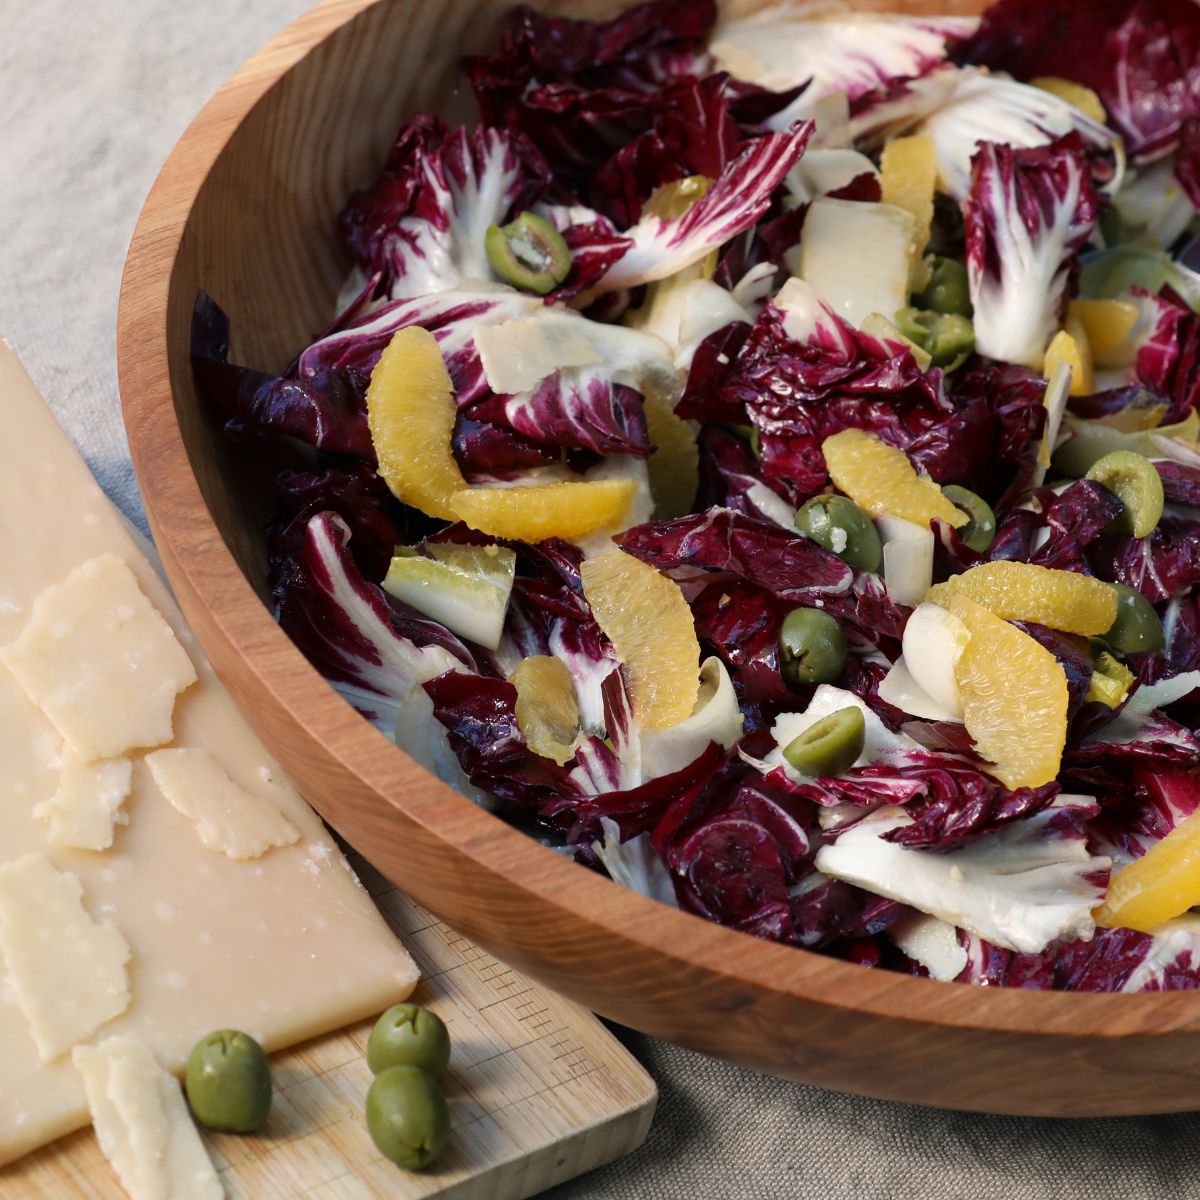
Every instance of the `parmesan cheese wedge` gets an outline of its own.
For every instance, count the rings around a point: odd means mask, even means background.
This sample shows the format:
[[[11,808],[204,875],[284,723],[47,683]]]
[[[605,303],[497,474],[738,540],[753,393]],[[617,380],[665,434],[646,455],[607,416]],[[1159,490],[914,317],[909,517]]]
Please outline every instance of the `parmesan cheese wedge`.
[[[35,852],[0,867],[0,953],[17,1002],[43,1062],[59,1058],[129,1007],[130,997],[126,969],[131,949],[110,919],[95,923],[83,906],[83,889],[76,875],[56,870],[44,855]]]
[[[273,847],[289,846],[299,840],[300,833],[271,802],[248,792],[236,785],[209,751],[196,749],[164,749],[148,755],[145,762],[159,790],[175,809],[192,822],[203,845],[236,860],[257,858]]]
[[[112,921],[129,946],[132,1002],[93,1036],[133,1037],[145,1043],[164,1070],[179,1072],[196,1037],[217,1028],[243,1028],[272,1051],[377,1014],[412,993],[418,970],[358,882],[327,831],[256,739],[199,650],[168,590],[100,490],[8,348],[0,341],[0,399],[7,445],[19,446],[0,475],[0,646],[16,642],[31,619],[39,596],[87,563],[110,554],[120,559],[188,659],[197,681],[174,699],[171,746],[208,752],[240,789],[276,807],[301,837],[249,863],[203,850],[190,823],[163,799],[145,763],[134,754],[132,785],[110,849],[99,852],[55,845],[34,808],[54,797],[61,784],[62,737],[3,663],[0,678],[0,866],[35,852],[59,871],[77,876],[89,917]],[[43,1062],[17,997],[12,968],[0,961],[0,1165],[90,1121],[82,1080],[67,1056]]]
[[[49,821],[48,839],[51,845],[101,851],[112,845],[115,824],[127,824],[128,819],[120,810],[132,787],[132,762],[127,758],[103,760],[91,763],[81,762],[68,747],[64,747],[58,787],[52,798],[35,805],[34,815]]]
[[[221,1200],[225,1192],[190,1115],[179,1082],[159,1066],[147,1045],[130,1037],[111,1037],[96,1046],[79,1046],[72,1057],[83,1082],[100,1148],[114,1169],[131,1200]]]

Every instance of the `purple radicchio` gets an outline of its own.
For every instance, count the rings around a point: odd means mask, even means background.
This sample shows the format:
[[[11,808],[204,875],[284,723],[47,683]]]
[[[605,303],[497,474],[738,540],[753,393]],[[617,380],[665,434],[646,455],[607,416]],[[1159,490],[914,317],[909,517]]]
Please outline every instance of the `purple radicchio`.
[[[1134,370],[1137,381],[1170,405],[1162,423],[1170,424],[1184,419],[1200,403],[1200,317],[1168,287],[1158,296],[1151,296],[1142,289],[1134,287],[1133,293],[1149,325],[1147,334],[1137,349]]]
[[[237,437],[248,433],[285,435],[322,450],[374,461],[374,451],[367,428],[364,394],[344,371],[326,366],[301,379],[278,377],[228,362],[229,318],[206,292],[197,296],[191,331],[191,359],[197,381],[224,415],[226,431]]]
[[[970,192],[963,209],[967,243],[968,282],[973,306],[976,348],[981,355],[1040,369],[1045,348],[1059,325],[1069,279],[1077,254],[1092,233],[1097,217],[1096,195],[1077,134],[1071,134],[1050,145],[1023,149],[987,142],[981,144],[973,157]]]
[[[1178,144],[1184,121],[1200,113],[1200,11],[1188,0],[1093,0],[1085,5],[1055,5],[1036,0],[999,0],[988,8],[977,33],[957,50],[956,58],[1011,73],[1022,80],[1050,75],[1068,78],[1096,91],[1113,127],[1121,134],[1134,160],[1157,159]]]
[[[708,72],[702,45],[717,17],[714,0],[652,0],[632,7],[607,22],[598,22],[546,15],[522,4],[513,11],[497,52],[465,59],[464,68],[486,123],[523,131],[550,161],[557,178],[567,180],[582,195],[592,175],[611,154],[651,126],[662,105],[664,92],[674,80],[695,78]]]
[[[417,683],[448,671],[475,673],[476,663],[467,647],[439,624],[419,617],[362,577],[349,550],[349,525],[333,512],[316,515],[308,524],[303,548],[277,584],[278,618],[282,628],[335,689],[391,736],[399,706]]]
[[[1190,915],[1161,925],[1153,935],[1125,928],[1098,928],[1091,938],[1052,945],[1039,954],[1017,954],[995,946],[978,937],[960,931],[967,963],[957,980],[978,985],[1019,987],[1030,989],[1104,993],[1188,990],[1200,988],[1200,922]]]
[[[534,146],[518,132],[485,128],[448,130],[439,119],[421,114],[400,131],[381,177],[370,187],[354,195],[340,217],[346,242],[366,272],[383,272],[383,288],[392,299],[405,299],[454,288],[468,280],[490,279],[484,236],[490,224],[502,224],[537,200],[551,183],[550,169]]]
[[[1112,858],[1116,870],[1144,854],[1175,829],[1177,825],[1200,809],[1200,775],[1194,769],[1154,766],[1133,771],[1127,792],[1114,805],[1107,805],[1088,829],[1098,850]]]
[[[749,142],[726,167],[710,189],[695,203],[677,217],[664,218],[647,211],[624,234],[632,240],[632,247],[616,261],[588,293],[589,298],[604,292],[619,291],[674,275],[753,226],[768,210],[776,190],[803,153],[812,132],[812,122],[804,122],[783,133],[770,134]]]

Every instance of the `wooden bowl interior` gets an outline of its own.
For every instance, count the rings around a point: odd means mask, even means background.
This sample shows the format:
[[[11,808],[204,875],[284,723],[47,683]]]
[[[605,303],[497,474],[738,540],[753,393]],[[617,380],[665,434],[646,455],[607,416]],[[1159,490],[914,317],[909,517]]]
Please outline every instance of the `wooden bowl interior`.
[[[470,120],[474,104],[456,79],[460,55],[488,47],[510,0],[326,0],[245,66],[204,110],[165,167],[135,233],[122,291],[118,352],[127,426],[151,521],[173,584],[199,638],[252,724],[326,818],[425,904],[509,961],[600,1011],[651,1032],[776,1073],[899,1099],[1007,1112],[1106,1113],[1175,1109],[1200,1105],[1200,1078],[1180,1082],[1178,1063],[1196,1050],[1200,1011],[1194,997],[1078,997],[976,991],[850,967],[836,960],[751,939],[648,902],[550,854],[449,791],[366,726],[309,668],[264,611],[266,563],[262,529],[276,502],[260,444],[234,444],[195,387],[188,356],[191,310],[198,290],[208,291],[231,316],[233,360],[276,373],[328,322],[349,266],[336,241],[334,219],[349,193],[375,176],[400,123],[419,108]],[[611,14],[622,0],[546,0],[537,6],[578,16]],[[974,13],[982,4],[866,0],[857,7]],[[220,549],[217,532],[260,599],[254,601]]]

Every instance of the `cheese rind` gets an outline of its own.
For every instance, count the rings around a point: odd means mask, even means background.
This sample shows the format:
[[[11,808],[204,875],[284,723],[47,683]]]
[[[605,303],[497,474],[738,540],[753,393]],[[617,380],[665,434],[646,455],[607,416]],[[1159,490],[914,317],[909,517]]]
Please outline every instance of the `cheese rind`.
[[[127,824],[128,817],[120,811],[132,788],[132,762],[126,758],[102,760],[91,763],[82,763],[68,747],[64,747],[58,787],[53,796],[33,807],[33,815],[49,822],[48,840],[54,846],[100,851],[108,849],[113,843],[115,824]]]
[[[195,668],[165,620],[142,591],[127,562],[115,554],[104,554],[75,568],[65,579],[44,589],[33,602],[30,618],[16,641],[0,649],[0,657],[33,702],[39,706],[82,761],[115,758],[135,748],[165,744],[172,739],[172,715],[177,695],[197,680]]]
[[[73,1053],[73,1061],[82,1079],[100,1147],[132,1200],[221,1200],[225,1192],[189,1113],[179,1082],[159,1066],[148,1046],[134,1038],[113,1036],[95,1046],[78,1046]]]
[[[161,749],[146,756],[145,762],[160,792],[176,810],[191,821],[203,845],[238,860],[257,858],[273,847],[292,845],[300,839],[300,833],[283,814],[267,800],[246,791],[235,783],[214,756],[203,749]]]
[[[57,871],[43,854],[33,852],[0,868],[0,950],[15,997],[43,1061],[52,1062],[127,1009],[130,999],[126,968],[130,947],[111,921],[94,922],[83,907],[83,887],[75,874]]]

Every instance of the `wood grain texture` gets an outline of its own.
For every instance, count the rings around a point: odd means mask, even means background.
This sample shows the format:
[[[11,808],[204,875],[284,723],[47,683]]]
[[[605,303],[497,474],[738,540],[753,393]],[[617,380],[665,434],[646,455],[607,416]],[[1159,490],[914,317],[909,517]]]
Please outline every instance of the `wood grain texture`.
[[[457,57],[487,44],[509,0],[325,0],[245,65],[204,109],[173,152],[147,201],[132,242],[122,289],[118,336],[119,372],[127,429],[151,524],[177,594],[207,653],[257,732],[326,819],[420,902],[511,964],[604,1014],[656,1035],[769,1072],[829,1087],[921,1103],[999,1112],[1065,1115],[1183,1110],[1200,1106],[1200,994],[1084,996],[967,988],[874,971],[740,935],[634,895],[540,847],[424,773],[340,700],[281,633],[262,602],[264,483],[196,394],[187,357],[188,316],[199,287],[215,295],[232,316],[236,360],[278,370],[327,318],[347,265],[337,251],[331,219],[349,188],[372,177],[401,119],[420,107],[462,117],[464,99],[451,93]],[[582,15],[614,12],[616,0],[542,0],[541,6]]]
[[[413,998],[445,1020],[453,1041],[452,1061],[442,1081],[450,1108],[453,1135],[443,1156],[426,1172],[401,1171],[382,1157],[369,1138],[362,1114],[371,1076],[364,1056],[371,1020],[271,1056],[275,1094],[267,1124],[257,1135],[202,1134],[231,1200],[426,1200],[521,1200],[630,1152],[645,1140],[654,1112],[657,1089],[636,1060],[591,1014],[505,967],[402,894],[361,860],[354,863],[364,883],[421,968],[422,980]],[[125,1200],[126,1196],[89,1128],[46,1146],[0,1172],[0,1195],[6,1200]]]

